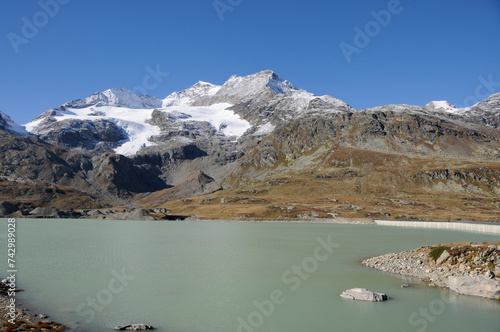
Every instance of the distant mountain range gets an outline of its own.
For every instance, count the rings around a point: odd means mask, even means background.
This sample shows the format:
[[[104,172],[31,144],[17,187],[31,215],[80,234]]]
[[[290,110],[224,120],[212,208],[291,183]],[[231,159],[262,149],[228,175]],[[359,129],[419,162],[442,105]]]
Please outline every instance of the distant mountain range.
[[[213,217],[236,217],[375,216],[400,215],[409,217],[408,210],[389,201],[409,190],[421,198],[444,194],[453,201],[449,208],[466,197],[484,196],[490,207],[481,213],[462,211],[466,217],[489,220],[498,209],[500,170],[500,92],[471,107],[458,109],[444,101],[432,101],[424,107],[407,105],[389,105],[359,110],[332,96],[318,96],[298,88],[269,70],[244,77],[232,76],[221,86],[200,81],[188,89],[173,93],[162,100],[150,96],[136,95],[123,88],[111,89],[49,109],[25,125],[16,124],[8,115],[0,112],[1,151],[0,160],[0,199],[10,202],[18,212],[39,206],[70,207],[74,209],[125,206],[166,207],[177,213],[197,214]],[[335,195],[350,197],[346,204],[319,203]],[[387,200],[363,206],[363,198],[381,194]],[[415,208],[411,215],[433,215],[428,208]],[[227,197],[240,197],[229,205]],[[210,203],[199,203],[206,198]]]

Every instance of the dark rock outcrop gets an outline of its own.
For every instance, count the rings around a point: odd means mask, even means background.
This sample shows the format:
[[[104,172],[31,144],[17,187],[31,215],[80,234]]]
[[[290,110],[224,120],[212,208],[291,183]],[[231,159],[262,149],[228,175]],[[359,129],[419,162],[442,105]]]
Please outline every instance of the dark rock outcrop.
[[[173,200],[196,196],[206,195],[223,189],[221,185],[214,179],[201,171],[196,171],[183,178],[177,186],[156,192],[150,195],[146,200],[148,205],[161,205],[168,201]]]
[[[40,138],[51,144],[64,147],[70,149],[80,148],[93,154],[98,154],[106,151],[110,151],[118,146],[123,141],[129,137],[124,130],[111,121],[103,119],[90,120],[69,119],[55,122],[51,117],[47,117],[39,125],[34,133],[40,133]]]
[[[18,210],[17,209],[12,203],[6,201],[2,201],[1,203],[0,201],[0,217],[3,217],[8,215]]]
[[[94,157],[92,161],[93,168],[92,173],[96,183],[110,193],[119,197],[126,197],[130,196],[134,193],[140,193],[151,192],[167,188],[167,184],[158,178],[158,172],[152,167],[136,167],[131,159],[121,155],[108,152],[98,156]]]

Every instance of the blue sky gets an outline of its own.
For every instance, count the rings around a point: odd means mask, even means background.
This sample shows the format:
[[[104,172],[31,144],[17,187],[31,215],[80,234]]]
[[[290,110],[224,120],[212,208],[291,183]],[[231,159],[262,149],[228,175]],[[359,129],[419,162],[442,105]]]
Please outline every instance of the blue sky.
[[[313,0],[309,1],[277,0],[186,0],[182,1],[140,0],[64,0],[16,1],[0,0],[0,109],[20,123],[25,123],[49,108],[110,88],[121,86],[162,98],[175,91],[189,87],[200,80],[222,85],[232,74],[247,75],[269,68],[298,87],[319,95],[328,94],[343,100],[357,109],[396,103],[423,105],[432,100],[448,100],[452,103],[464,106],[500,90],[500,0],[457,1],[447,0],[363,0],[351,1]]]

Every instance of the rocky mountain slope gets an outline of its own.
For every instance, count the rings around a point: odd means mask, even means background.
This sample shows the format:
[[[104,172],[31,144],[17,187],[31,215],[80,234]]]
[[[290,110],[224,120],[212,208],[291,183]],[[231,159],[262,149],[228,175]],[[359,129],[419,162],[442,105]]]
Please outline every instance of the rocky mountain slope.
[[[136,205],[147,207],[162,206],[180,214],[196,214],[214,217],[226,216],[273,217],[399,215],[399,211],[405,211],[405,216],[447,216],[455,204],[462,207],[455,212],[469,218],[479,212],[475,219],[494,220],[499,211],[500,175],[500,134],[498,127],[500,108],[500,94],[496,94],[470,108],[457,109],[445,102],[432,102],[425,106],[393,105],[357,110],[340,100],[330,96],[318,96],[297,88],[270,70],[243,77],[233,75],[222,87],[201,81],[186,90],[172,93],[163,100],[148,96],[136,95],[123,88],[107,90],[48,110],[23,127],[0,112],[0,124],[3,153],[0,157],[0,181],[11,184],[0,195],[0,199],[12,201],[17,206],[22,203],[22,195],[14,195],[16,183],[68,187],[99,206]],[[34,205],[53,205],[58,200],[40,199]],[[474,208],[466,209],[461,201],[475,198]],[[392,201],[411,202],[411,209]],[[445,198],[453,202],[434,200],[433,196]],[[432,209],[424,199],[436,205]],[[372,202],[366,198],[380,198]]]

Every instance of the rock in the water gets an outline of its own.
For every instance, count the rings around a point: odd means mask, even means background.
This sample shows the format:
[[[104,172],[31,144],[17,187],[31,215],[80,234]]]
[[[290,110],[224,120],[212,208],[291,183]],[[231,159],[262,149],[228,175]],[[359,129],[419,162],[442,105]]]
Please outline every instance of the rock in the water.
[[[383,293],[374,292],[367,289],[361,288],[355,288],[344,291],[340,295],[341,297],[346,299],[357,300],[376,302],[380,302],[385,301],[389,299],[387,295]]]
[[[114,329],[114,330],[119,331],[132,331],[149,330],[153,330],[154,328],[153,326],[145,324],[129,324],[127,325],[116,326]]]
[[[500,299],[500,282],[490,279],[484,276],[476,276],[472,277],[468,276],[466,277],[449,277],[448,281],[450,289],[460,294],[477,296],[494,299]]]

